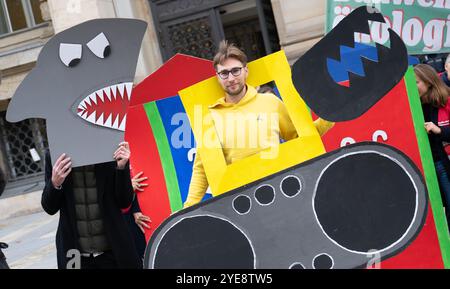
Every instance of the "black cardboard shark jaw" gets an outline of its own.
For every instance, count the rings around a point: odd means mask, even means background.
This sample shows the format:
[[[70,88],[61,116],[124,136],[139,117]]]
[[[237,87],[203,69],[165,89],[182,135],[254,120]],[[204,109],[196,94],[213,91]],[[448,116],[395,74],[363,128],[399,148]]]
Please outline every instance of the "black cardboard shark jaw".
[[[342,86],[335,82],[328,72],[327,58],[340,60],[340,45],[354,47],[354,32],[370,34],[370,29],[368,21],[385,22],[383,16],[373,8],[363,6],[356,9],[344,19],[318,43],[295,62],[292,68],[292,78],[295,86],[300,95],[310,108],[319,116],[330,121],[345,121],[357,118],[367,111],[401,80],[407,69],[408,63],[406,46],[401,39],[393,30],[389,29],[390,48],[377,43],[378,61],[374,62],[365,58],[361,59],[365,74],[364,78],[349,71],[349,87]]]
[[[400,252],[413,241],[423,226],[427,211],[427,193],[421,173],[410,159],[401,152],[389,146],[370,142],[347,146],[304,163],[176,213],[167,219],[152,235],[145,254],[144,266],[148,268],[215,269],[324,268],[363,268],[373,256],[378,256],[383,260]]]

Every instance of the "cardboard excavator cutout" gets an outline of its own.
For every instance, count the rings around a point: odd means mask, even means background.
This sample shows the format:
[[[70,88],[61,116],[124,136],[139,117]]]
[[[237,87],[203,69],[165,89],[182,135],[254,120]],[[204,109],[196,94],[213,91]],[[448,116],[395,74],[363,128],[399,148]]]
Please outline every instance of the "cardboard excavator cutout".
[[[429,209],[423,162],[429,149],[419,146],[418,138],[423,138],[423,121],[408,113],[419,106],[413,84],[415,79],[410,69],[405,77],[408,66],[406,48],[398,36],[390,29],[391,48],[376,44],[378,58],[374,60],[361,59],[366,76],[350,75],[350,83],[337,83],[331,75],[329,60],[339,61],[339,46],[353,46],[354,32],[367,32],[369,21],[385,22],[381,14],[362,6],[352,13],[293,65],[292,73],[283,51],[250,62],[248,83],[253,87],[274,81],[298,134],[298,138],[279,144],[277,158],[263,158],[264,150],[244,159],[228,164],[222,152],[220,136],[206,133],[215,131],[208,107],[224,96],[210,62],[178,54],[135,88],[126,129],[126,137],[133,151],[132,162],[135,171],[150,170],[149,188],[138,196],[144,213],[150,216],[156,229],[147,230],[148,243],[144,263],[147,268],[358,268],[382,261],[383,267],[400,268],[414,267],[442,268],[446,259],[444,234],[436,231],[432,213]],[[342,126],[351,126],[366,116],[377,124],[382,123],[389,112],[380,113],[377,108],[394,86],[401,93],[393,104],[398,105],[392,113],[398,117],[400,110],[408,120],[408,141],[390,143],[364,142],[373,138],[361,137],[359,143],[339,148],[333,138],[322,141],[313,124],[307,105],[322,118],[342,122]],[[182,133],[190,140],[192,133],[195,137],[195,153],[200,154],[213,198],[182,210],[192,170],[182,169],[192,167],[193,149],[173,144]],[[435,176],[427,176],[427,184],[435,183]],[[190,127],[186,128],[187,119],[180,117],[184,112],[188,116]],[[165,88],[149,91],[157,83]],[[394,131],[404,124],[397,119]],[[145,129],[146,141],[137,132]],[[333,137],[345,139],[339,132]]]
[[[276,158],[260,158],[264,151],[227,165],[222,150],[219,136],[212,134],[208,139],[212,146],[204,146],[205,132],[214,132],[214,122],[204,120],[211,117],[207,107],[223,96],[210,61],[178,54],[135,88],[130,101],[132,79],[145,26],[142,21],[119,19],[101,19],[86,22],[56,35],[42,50],[36,67],[21,84],[13,98],[7,113],[8,121],[17,121],[30,117],[46,118],[53,162],[63,152],[68,153],[76,166],[110,161],[113,151],[125,132],[125,139],[130,142],[133,172],[143,171],[149,178],[149,185],[138,197],[142,211],[152,219],[152,229],[145,233],[148,240],[144,263],[147,268],[364,268],[371,259],[382,260],[386,267],[442,267],[448,264],[448,236],[441,233],[446,229],[440,216],[434,171],[424,163],[431,161],[429,149],[420,140],[425,138],[416,89],[411,69],[407,71],[407,58],[405,46],[398,36],[390,29],[390,48],[376,45],[378,57],[376,61],[361,60],[366,76],[349,75],[350,83],[338,83],[331,77],[330,62],[339,62],[339,46],[353,46],[353,32],[367,32],[368,21],[384,22],[382,14],[362,6],[357,9],[293,65],[292,72],[285,56],[281,51],[249,63],[249,84],[255,86],[274,81],[298,134],[297,138],[280,144]],[[350,132],[340,127],[360,127],[361,118],[382,125],[391,112],[373,113],[387,98],[395,103],[392,114],[403,116],[403,141],[367,142],[366,134],[352,137],[362,142],[340,148],[335,139],[350,139]],[[186,198],[195,153],[201,155],[213,198],[182,211],[182,204]],[[314,126],[307,106],[324,119],[341,122],[322,140]],[[400,94],[394,99],[385,96],[394,86]],[[432,212],[429,207],[426,183],[430,192]],[[384,128],[385,135],[392,132]]]

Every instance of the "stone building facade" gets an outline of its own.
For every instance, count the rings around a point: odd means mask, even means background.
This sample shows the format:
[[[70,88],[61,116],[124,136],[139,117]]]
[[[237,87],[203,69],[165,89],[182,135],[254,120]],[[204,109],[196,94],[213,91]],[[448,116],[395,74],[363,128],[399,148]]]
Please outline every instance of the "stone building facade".
[[[326,1],[291,0],[54,0],[0,0],[0,71],[1,75],[0,92],[0,167],[5,170],[12,185],[26,183],[43,177],[43,151],[47,145],[44,120],[33,119],[14,124],[10,124],[5,121],[5,114],[9,101],[20,83],[35,64],[40,51],[47,41],[56,33],[87,20],[98,18],[135,18],[147,21],[148,27],[143,42],[136,73],[135,84],[154,71],[165,61],[178,52],[206,58],[211,58],[219,41],[225,38],[237,43],[247,51],[251,59],[255,59],[280,49],[284,49],[291,64],[324,35]]]

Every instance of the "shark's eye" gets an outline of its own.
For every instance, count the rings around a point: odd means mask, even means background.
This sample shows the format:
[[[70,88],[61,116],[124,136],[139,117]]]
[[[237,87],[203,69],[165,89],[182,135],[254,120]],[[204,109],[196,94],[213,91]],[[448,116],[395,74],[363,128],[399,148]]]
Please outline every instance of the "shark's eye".
[[[68,67],[73,67],[77,65],[80,62],[82,54],[82,45],[78,44],[73,44],[61,43],[59,49],[59,56],[62,62]]]
[[[109,42],[103,32],[97,35],[97,36],[87,43],[88,48],[98,57],[100,58],[104,58],[108,56],[111,52],[111,48],[110,47]]]

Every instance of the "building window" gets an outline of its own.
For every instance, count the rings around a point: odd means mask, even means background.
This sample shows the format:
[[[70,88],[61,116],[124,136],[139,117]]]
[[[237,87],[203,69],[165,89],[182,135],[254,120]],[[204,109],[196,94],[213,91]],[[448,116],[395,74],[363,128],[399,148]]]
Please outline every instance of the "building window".
[[[28,119],[15,123],[10,123],[6,121],[6,112],[0,112],[0,153],[5,163],[0,166],[6,168],[6,174],[9,182],[18,182],[33,177],[39,177],[43,175],[44,171],[44,165],[45,151],[48,147],[45,125],[45,121],[41,119]]]
[[[0,35],[11,33],[20,30],[30,28],[45,22],[43,18],[41,13],[40,6],[41,2],[46,2],[41,0],[0,0]]]

